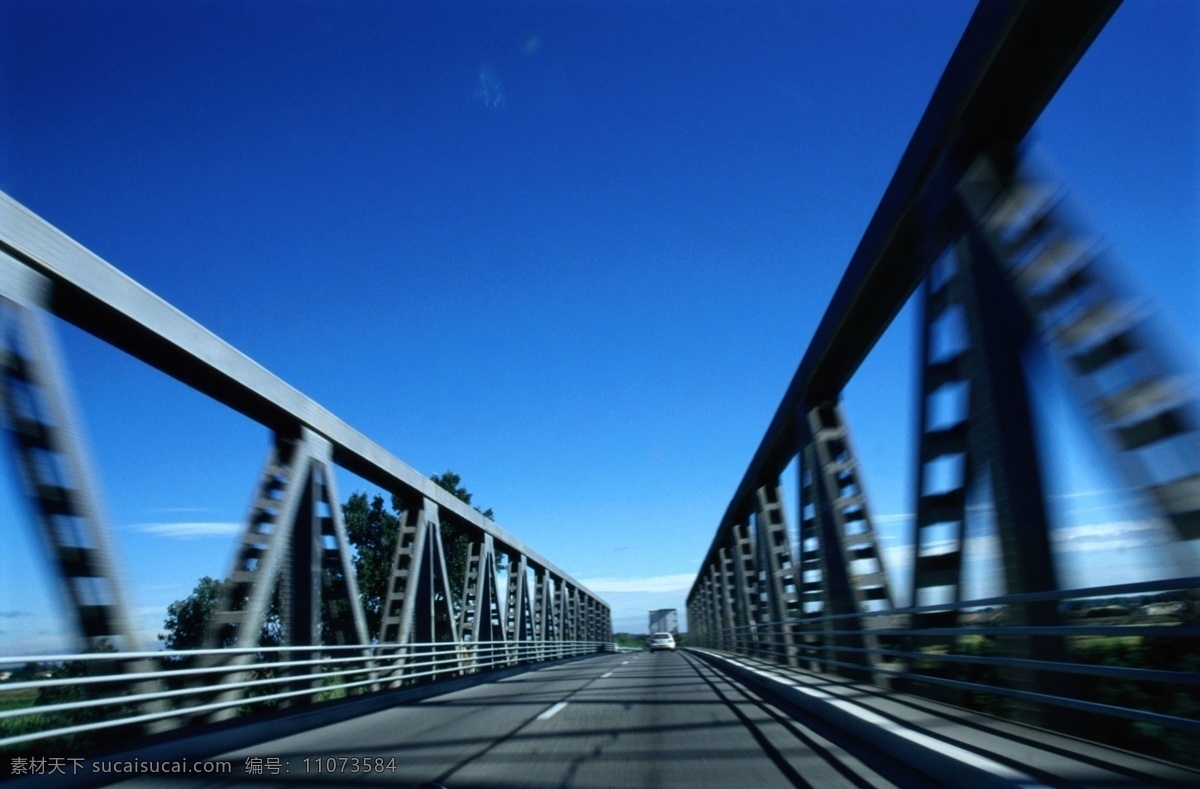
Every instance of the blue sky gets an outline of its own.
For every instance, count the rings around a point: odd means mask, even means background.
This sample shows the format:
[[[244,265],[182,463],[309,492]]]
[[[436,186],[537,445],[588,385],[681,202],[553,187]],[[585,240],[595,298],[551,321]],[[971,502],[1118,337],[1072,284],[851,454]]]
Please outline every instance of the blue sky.
[[[498,522],[610,601],[618,630],[643,631],[647,609],[684,606],[684,598],[715,529],[974,7],[969,2],[651,3],[71,3],[8,1],[0,11],[0,188],[427,475],[453,469]],[[1127,278],[1152,297],[1187,357],[1200,339],[1200,151],[1200,10],[1190,3],[1128,1],[1119,11],[1037,126],[1036,143],[1125,263]],[[200,576],[224,574],[270,436],[260,427],[68,326],[59,326],[145,642],[152,643],[168,603],[187,594]],[[1038,387],[1067,579],[1081,582],[1101,571],[1112,581],[1162,573],[1159,531],[1113,493],[1121,485],[1099,466],[1067,394],[1049,380]],[[845,393],[873,504],[900,585],[911,503],[914,310],[903,312]],[[7,549],[0,561],[0,653],[28,653],[64,644],[50,576],[37,555],[6,458],[0,497]],[[986,532],[976,539],[975,587],[991,583]],[[367,485],[342,473],[342,497]]]

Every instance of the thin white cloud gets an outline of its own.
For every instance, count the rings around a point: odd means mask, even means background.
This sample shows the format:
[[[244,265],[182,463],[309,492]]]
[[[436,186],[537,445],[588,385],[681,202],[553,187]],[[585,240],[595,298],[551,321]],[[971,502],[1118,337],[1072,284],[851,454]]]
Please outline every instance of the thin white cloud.
[[[216,511],[214,509],[201,507],[163,507],[161,508],[151,508],[142,511],[148,514],[188,514],[211,513]]]
[[[1116,521],[1104,523],[1057,528],[1052,530],[1050,536],[1056,552],[1091,552],[1114,551],[1165,544],[1172,539],[1171,533],[1163,526],[1151,521]],[[972,558],[997,559],[1000,555],[1000,543],[997,535],[989,533],[981,535],[969,535],[966,540],[965,553]],[[889,568],[895,564],[911,565],[912,547],[910,543],[906,545],[891,546],[885,549],[885,560],[889,560]],[[954,542],[945,539],[925,546],[925,550],[930,553],[938,553],[953,548]]]
[[[506,101],[505,91],[498,74],[493,66],[485,63],[480,66],[478,73],[478,80],[475,90],[475,98],[486,108],[495,110],[503,107]]]
[[[600,578],[580,581],[583,585],[597,594],[614,593],[643,593],[686,592],[690,590],[696,577],[693,572],[684,574],[666,575],[637,578]]]
[[[1077,491],[1059,494],[1050,494],[1047,498],[1058,500],[1068,500],[1082,498],[1095,497],[1104,495],[1121,494],[1126,494],[1128,491],[1107,489],[1094,489],[1096,490]]]
[[[180,539],[187,540],[210,537],[225,537],[239,534],[244,526],[239,522],[186,522],[184,523],[157,523],[137,524],[130,527],[134,530],[147,534],[174,539]]]
[[[1124,550],[1130,548],[1138,548],[1164,544],[1171,541],[1172,535],[1163,525],[1150,521],[1115,521],[1106,523],[1067,527],[1052,531],[1051,538],[1057,551],[1064,552],[1100,551]]]

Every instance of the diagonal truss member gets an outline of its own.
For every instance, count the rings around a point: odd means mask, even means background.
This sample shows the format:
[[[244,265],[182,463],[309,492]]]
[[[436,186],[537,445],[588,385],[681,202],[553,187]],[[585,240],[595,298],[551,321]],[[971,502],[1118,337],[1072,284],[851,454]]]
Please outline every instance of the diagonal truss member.
[[[841,406],[829,400],[808,408],[801,427],[801,526],[799,547],[802,599],[805,616],[846,616],[853,618],[825,620],[827,630],[860,630],[857,615],[873,610],[891,608],[893,602],[859,464]],[[838,661],[854,663],[878,663],[875,654],[860,651],[878,647],[874,637],[837,635],[831,640],[848,651],[839,652]]]
[[[76,629],[89,646],[104,640],[119,649],[136,649],[125,599],[116,573],[106,525],[99,505],[91,465],[55,342],[38,309],[47,302],[49,283],[2,253],[3,266],[0,272],[0,330],[3,334],[0,350],[0,399],[22,483],[48,556],[55,566],[62,595],[75,621]]]
[[[1173,529],[1178,539],[1200,539],[1200,401],[1194,383],[1194,359],[1186,368],[1163,351],[1171,346],[1159,335],[1145,308],[1135,303],[1107,272],[1104,249],[1073,220],[1063,205],[1062,193],[1031,170],[996,160],[981,159],[959,188],[967,210],[981,229],[984,242],[1006,272],[1030,316],[1063,363],[1076,392],[1106,440],[1128,482]]]
[[[400,531],[382,621],[381,643],[388,644],[427,643],[440,640],[459,641],[458,626],[453,609],[437,504],[427,498],[417,502],[406,502],[400,521]]]
[[[499,597],[493,536],[484,534],[481,539],[470,544],[459,623],[459,633],[465,641],[480,642],[505,641],[505,630]]]
[[[260,473],[259,482],[220,602],[205,634],[208,646],[258,646],[273,601],[278,603],[284,643],[289,645],[366,644],[367,633],[334,478],[330,443],[309,429],[301,428],[298,437],[277,436]]]

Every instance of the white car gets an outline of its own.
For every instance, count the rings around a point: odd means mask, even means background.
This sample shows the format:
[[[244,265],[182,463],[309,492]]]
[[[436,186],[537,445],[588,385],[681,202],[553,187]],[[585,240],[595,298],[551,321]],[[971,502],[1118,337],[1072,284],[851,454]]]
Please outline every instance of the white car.
[[[676,647],[675,641],[673,637],[670,633],[663,632],[661,633],[655,633],[651,635],[649,643],[649,648],[651,652],[662,650],[674,651]]]

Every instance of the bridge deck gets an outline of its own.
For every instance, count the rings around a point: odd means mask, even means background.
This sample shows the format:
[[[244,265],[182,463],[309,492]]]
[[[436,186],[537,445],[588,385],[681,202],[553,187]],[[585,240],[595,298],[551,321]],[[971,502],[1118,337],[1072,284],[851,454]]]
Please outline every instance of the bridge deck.
[[[738,657],[736,667],[709,652],[609,654],[560,663],[445,692],[426,690],[424,698],[393,701],[387,707],[301,731],[287,719],[238,727],[225,732],[222,745],[198,748],[176,741],[170,752],[230,764],[227,776],[175,776],[170,786],[216,786],[249,781],[257,785],[356,783],[410,785],[432,782],[449,787],[650,786],[924,786],[973,784],[1122,785],[1193,783],[1197,774],[1132,755],[938,705],[816,675],[773,669]],[[873,723],[874,732],[861,739],[826,704],[793,703],[788,688],[807,683],[806,677],[843,701],[905,723],[908,749],[891,748],[881,737],[898,737],[897,725]],[[161,786],[163,776],[143,776],[119,786]],[[371,762],[372,772],[352,772],[353,762],[340,763],[340,756]],[[292,718],[316,717],[311,711]]]

